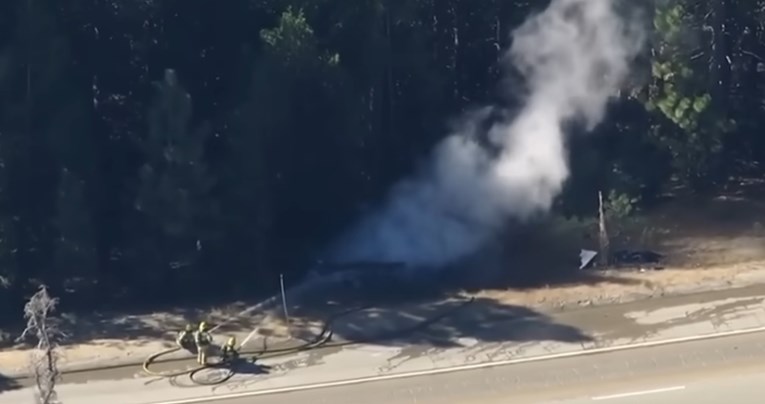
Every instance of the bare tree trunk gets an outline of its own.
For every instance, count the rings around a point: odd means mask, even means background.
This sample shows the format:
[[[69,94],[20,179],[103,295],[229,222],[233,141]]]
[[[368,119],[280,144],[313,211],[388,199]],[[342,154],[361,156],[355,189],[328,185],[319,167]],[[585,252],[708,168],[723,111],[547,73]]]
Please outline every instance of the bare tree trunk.
[[[63,335],[49,315],[55,310],[58,300],[49,296],[47,289],[44,285],[29,299],[24,308],[24,315],[27,320],[27,326],[18,340],[22,340],[33,334],[37,341],[36,349],[30,354],[30,366],[34,375],[37,389],[36,404],[60,404],[55,389],[56,384],[61,376],[57,365],[59,356],[57,351],[58,341]]]
[[[610,249],[610,242],[607,231],[605,212],[603,200],[602,196],[602,192],[598,191],[599,207],[599,245],[600,249],[599,256],[599,262],[602,267],[606,267],[609,265]]]

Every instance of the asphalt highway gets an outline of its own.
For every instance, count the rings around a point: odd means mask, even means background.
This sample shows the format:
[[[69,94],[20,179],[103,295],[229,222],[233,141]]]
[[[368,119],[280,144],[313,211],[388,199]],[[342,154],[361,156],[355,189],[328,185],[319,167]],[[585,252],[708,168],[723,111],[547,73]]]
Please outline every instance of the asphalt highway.
[[[164,404],[214,403],[219,404],[292,404],[296,403],[327,404],[377,404],[400,403],[435,404],[458,404],[543,403],[550,402],[570,404],[633,404],[649,402],[653,404],[760,404],[765,402],[765,333],[755,333],[740,336],[720,338],[647,348],[643,348],[490,368],[299,391],[268,395],[246,396],[224,399],[168,401]]]

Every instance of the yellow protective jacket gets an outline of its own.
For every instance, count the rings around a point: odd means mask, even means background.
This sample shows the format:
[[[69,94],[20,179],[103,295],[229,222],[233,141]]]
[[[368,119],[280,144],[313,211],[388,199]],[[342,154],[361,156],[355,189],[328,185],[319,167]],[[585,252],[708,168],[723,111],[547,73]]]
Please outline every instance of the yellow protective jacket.
[[[194,341],[197,346],[207,346],[211,344],[212,339],[208,331],[197,331],[194,335]]]
[[[191,332],[184,330],[181,331],[177,333],[176,341],[178,344],[189,343],[191,342],[193,338],[192,337]]]

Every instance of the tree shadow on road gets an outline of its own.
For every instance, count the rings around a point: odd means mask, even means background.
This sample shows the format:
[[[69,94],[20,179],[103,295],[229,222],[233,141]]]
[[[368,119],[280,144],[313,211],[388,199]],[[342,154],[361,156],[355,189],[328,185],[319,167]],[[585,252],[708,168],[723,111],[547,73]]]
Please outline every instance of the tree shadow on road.
[[[261,328],[266,332],[279,324],[265,325],[261,323],[271,313],[260,310],[247,311],[250,302],[238,302],[218,311],[205,308],[176,309],[154,314],[148,313],[123,314],[107,312],[93,312],[82,315],[67,313],[57,316],[61,329],[68,337],[60,343],[65,348],[76,344],[93,343],[117,351],[150,345],[159,348],[158,341],[165,347],[174,346],[174,333],[190,322],[205,320],[212,324],[225,322],[225,326],[219,329],[219,334]],[[298,323],[311,323],[315,326],[339,309],[367,305],[386,306],[410,303],[421,307],[408,315],[420,318],[448,309],[456,303],[445,300],[457,295],[459,290],[465,290],[464,283],[433,282],[428,285],[416,284],[378,284],[351,290],[342,283],[331,289],[317,291],[305,301],[296,299],[289,313],[295,316]],[[530,309],[515,307],[504,307],[499,303],[477,302],[474,307],[483,306],[486,310],[506,316],[542,319],[529,313]],[[383,313],[370,310],[364,311],[372,324],[406,322],[404,312],[400,313],[401,320],[396,320],[390,311]],[[617,282],[617,278],[606,278],[599,274],[580,274],[570,282]],[[5,329],[10,334],[19,335],[21,331],[20,327]],[[364,328],[358,314],[353,317],[359,328]],[[19,349],[26,346],[9,344],[8,348]],[[269,318],[281,317],[280,308],[278,314]],[[372,316],[381,316],[382,320],[377,320]],[[310,306],[312,310],[302,310]],[[483,325],[475,329],[480,331]],[[127,340],[129,347],[124,347]],[[303,339],[311,338],[304,335]]]
[[[75,345],[92,343],[102,347],[114,348],[119,351],[125,347],[125,342],[129,342],[130,347],[126,349],[151,345],[158,348],[175,346],[175,333],[190,323],[196,325],[200,321],[204,320],[213,326],[225,322],[225,326],[220,328],[221,334],[233,330],[250,330],[257,325],[265,313],[259,312],[246,313],[241,316],[235,316],[250,306],[245,302],[238,302],[222,307],[177,308],[159,312],[137,311],[133,313],[102,311],[95,311],[87,313],[68,313],[56,314],[55,321],[66,337],[59,343],[64,348]],[[32,341],[18,343],[9,339],[1,348],[22,349],[31,347]],[[10,335],[20,335],[23,328],[22,323],[5,327],[4,331]]]
[[[579,270],[575,260],[563,260],[557,256],[541,261],[542,266],[535,266],[530,257],[546,255],[542,253],[523,253],[532,243],[510,250],[511,257],[504,256],[509,250],[502,250],[499,255],[481,254],[478,260],[468,260],[450,268],[430,271],[393,263],[356,263],[326,270],[327,277],[334,277],[335,281],[328,285],[314,288],[290,299],[293,304],[289,309],[295,324],[293,333],[304,334],[306,325],[314,327],[321,319],[355,307],[365,309],[341,317],[332,322],[332,330],[339,339],[362,340],[372,335],[386,335],[379,343],[386,344],[383,339],[394,339],[400,344],[453,345],[460,339],[469,339],[484,342],[519,342],[546,340],[565,342],[589,342],[589,337],[570,325],[557,324],[548,316],[532,308],[506,298],[502,291],[549,290],[540,294],[552,301],[559,298],[551,288],[573,285],[644,285],[643,280],[600,271]],[[506,271],[506,262],[514,262],[527,271],[519,276],[519,271]],[[465,305],[464,300],[473,295],[476,301]],[[406,336],[394,335],[399,328],[410,335]],[[492,290],[501,292],[497,294],[474,293]],[[524,304],[530,299],[520,299]],[[570,258],[572,254],[562,256]]]
[[[314,324],[329,312],[342,315],[330,319],[329,328],[334,342],[363,343],[393,346],[417,345],[449,348],[477,342],[515,343],[534,341],[582,342],[591,341],[591,337],[572,325],[556,323],[551,317],[531,308],[507,304],[488,298],[469,299],[444,296],[440,299],[430,299],[415,303],[393,304],[374,304],[344,301],[330,301],[322,308],[316,301],[307,306],[293,307],[295,324],[294,331],[298,331],[302,324]],[[347,310],[355,304],[358,310]]]
[[[591,337],[573,325],[557,323],[552,317],[524,304],[515,304],[512,299],[499,299],[491,295],[470,293],[474,291],[536,289],[566,285],[640,285],[642,280],[599,271],[580,271],[576,265],[560,265],[559,270],[543,271],[520,278],[499,270],[499,276],[483,277],[478,265],[440,271],[420,273],[404,266],[387,263],[356,263],[327,272],[337,280],[326,286],[313,288],[297,296],[291,296],[290,312],[292,333],[306,339],[305,334],[317,333],[323,320],[331,318],[330,326],[334,340],[352,343],[362,342],[385,346],[410,346],[451,348],[480,343],[520,344],[544,341],[564,343],[582,343],[592,341]],[[473,300],[466,304],[471,295]]]
[[[0,373],[0,392],[15,390],[19,389],[22,387],[17,381],[6,376]]]
[[[430,299],[417,303],[395,304],[367,304],[357,310],[350,309],[351,305],[360,303],[364,299],[331,301],[322,307],[315,301],[305,306],[294,306],[295,331],[304,324],[314,324],[324,318],[326,312],[343,313],[331,320],[328,327],[331,338],[306,351],[268,359],[273,369],[268,375],[241,378],[226,384],[226,388],[233,390],[250,387],[265,380],[285,376],[295,369],[312,367],[324,364],[328,357],[346,349],[373,350],[377,354],[386,353],[384,359],[371,359],[368,366],[380,366],[375,372],[382,374],[393,372],[410,361],[420,358],[428,358],[428,364],[445,367],[454,365],[453,360],[474,363],[514,358],[528,349],[542,349],[537,354],[543,354],[555,344],[582,344],[594,340],[586,332],[572,325],[560,323],[549,316],[530,308],[507,304],[488,298],[465,299],[443,295],[441,299]]]

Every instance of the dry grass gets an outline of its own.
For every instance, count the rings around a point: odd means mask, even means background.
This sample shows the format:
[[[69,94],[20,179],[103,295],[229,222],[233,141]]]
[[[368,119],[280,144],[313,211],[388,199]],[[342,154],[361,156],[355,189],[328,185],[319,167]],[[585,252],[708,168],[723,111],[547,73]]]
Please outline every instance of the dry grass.
[[[682,293],[750,284],[765,281],[765,207],[764,198],[757,192],[742,192],[738,186],[737,191],[704,199],[676,199],[651,211],[611,225],[611,229],[616,234],[611,248],[650,249],[663,254],[662,270],[640,272],[638,267],[604,272],[601,281],[576,282],[575,262],[580,248],[597,249],[597,228],[594,222],[555,221],[533,235],[531,241],[526,240],[520,248],[507,248],[516,254],[505,262],[505,271],[516,277],[519,264],[525,272],[537,272],[543,274],[528,287],[509,287],[475,291],[476,295],[492,297],[513,304],[556,306],[618,302],[673,293]],[[564,282],[558,282],[550,273],[571,275],[563,276]]]
[[[570,284],[529,289],[484,290],[472,295],[494,299],[503,303],[548,308],[560,309],[572,306],[587,306],[591,305],[619,303],[674,294],[691,293],[733,287],[742,287],[757,282],[765,282],[765,261],[716,266],[694,271],[681,268],[669,268],[659,271],[608,273],[618,276],[619,282],[610,282],[607,277],[603,282],[584,284]]]

